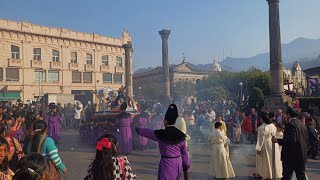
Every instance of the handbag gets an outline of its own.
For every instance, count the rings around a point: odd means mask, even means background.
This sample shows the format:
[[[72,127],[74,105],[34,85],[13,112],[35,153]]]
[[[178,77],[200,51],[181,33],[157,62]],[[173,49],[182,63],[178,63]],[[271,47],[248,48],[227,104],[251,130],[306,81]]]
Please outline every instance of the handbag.
[[[44,173],[44,180],[61,180],[60,172],[52,161],[51,159],[47,159],[46,157],[46,169]],[[46,139],[45,137],[40,143],[39,147],[38,148],[38,153],[40,154],[42,153],[40,153],[44,143]]]

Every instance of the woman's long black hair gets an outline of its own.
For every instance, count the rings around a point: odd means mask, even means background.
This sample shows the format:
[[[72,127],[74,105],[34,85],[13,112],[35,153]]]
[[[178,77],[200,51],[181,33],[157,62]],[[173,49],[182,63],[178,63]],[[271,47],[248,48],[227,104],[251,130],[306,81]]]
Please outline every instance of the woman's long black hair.
[[[98,141],[102,140],[104,138],[108,138],[108,139],[112,144],[112,145],[111,149],[104,148],[100,151],[97,150],[95,159],[92,163],[92,169],[91,167],[93,178],[94,179],[115,179],[114,175],[113,174],[115,168],[113,162],[112,157],[117,157],[117,149],[116,151],[117,146],[117,142],[116,137],[110,134],[103,135],[105,136],[100,137]]]
[[[13,178],[13,180],[41,180],[42,176],[46,169],[46,161],[45,157],[40,154],[34,153],[32,153],[24,157],[20,160],[20,167],[19,169],[15,174]]]
[[[33,129],[34,135],[30,138],[28,142],[25,142],[24,146],[24,150],[23,150],[25,154],[29,154],[30,152],[28,152],[28,146],[32,145],[31,146],[31,152],[35,152],[36,154],[38,151],[38,147],[40,143],[40,140],[42,135],[47,129],[47,125],[44,121],[40,120],[38,121],[36,121],[33,125]]]
[[[9,166],[8,157],[5,157],[3,161],[0,165],[0,171],[7,172],[7,171],[9,168]],[[7,149],[8,147],[9,149],[9,145],[8,143],[4,137],[0,136],[0,146],[1,146],[5,145]]]

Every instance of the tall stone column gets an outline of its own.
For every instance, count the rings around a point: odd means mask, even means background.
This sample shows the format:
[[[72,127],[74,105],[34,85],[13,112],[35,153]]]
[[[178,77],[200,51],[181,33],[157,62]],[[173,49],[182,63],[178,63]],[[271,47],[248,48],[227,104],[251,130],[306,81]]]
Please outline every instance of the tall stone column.
[[[125,81],[126,91],[125,89],[126,103],[128,103],[130,99],[131,100],[133,101],[133,84],[132,75],[133,77],[132,68],[132,43],[128,41],[127,43],[123,45],[123,47],[125,50]]]
[[[162,40],[162,69],[163,79],[165,90],[165,101],[168,105],[171,100],[170,91],[170,81],[169,68],[168,51],[168,39],[171,32],[171,30],[168,30],[164,29],[158,32],[161,36]]]
[[[283,96],[284,94],[283,81],[283,66],[282,59],[281,42],[280,27],[279,6],[279,0],[267,0],[269,5],[269,27],[270,59],[271,84],[272,86],[271,88],[273,97],[274,96]]]
[[[279,0],[267,0],[269,7],[269,34],[270,62],[271,84],[271,96],[266,99],[265,105],[272,110],[276,110],[276,109],[280,108],[284,110],[287,106],[291,106],[292,99],[288,96],[285,96],[284,92],[283,81],[283,65],[282,61],[281,40],[280,26],[279,5]]]

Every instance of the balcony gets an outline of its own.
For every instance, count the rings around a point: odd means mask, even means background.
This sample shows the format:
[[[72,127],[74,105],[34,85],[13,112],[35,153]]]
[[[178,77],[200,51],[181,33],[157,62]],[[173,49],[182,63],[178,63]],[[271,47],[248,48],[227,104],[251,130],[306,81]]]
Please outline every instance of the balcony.
[[[22,60],[20,59],[15,59],[9,58],[8,61],[8,66],[11,67],[21,67],[22,65]]]
[[[50,68],[53,69],[61,69],[62,67],[62,63],[60,62],[50,62]]]
[[[34,68],[42,68],[42,61],[40,60],[31,60],[31,67]]]
[[[92,64],[85,64],[85,71],[94,71],[94,65]]]
[[[105,72],[109,72],[110,71],[110,67],[105,65],[101,65],[100,67],[100,71]]]
[[[124,69],[124,67],[115,67],[115,73],[120,72],[124,72],[125,67]]]
[[[69,63],[69,69],[72,70],[78,70],[78,64],[76,63]]]

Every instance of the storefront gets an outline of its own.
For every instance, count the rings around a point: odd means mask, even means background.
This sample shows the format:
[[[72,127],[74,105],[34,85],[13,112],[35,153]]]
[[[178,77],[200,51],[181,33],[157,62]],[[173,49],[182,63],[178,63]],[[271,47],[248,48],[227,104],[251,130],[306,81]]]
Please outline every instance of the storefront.
[[[0,101],[9,101],[16,100],[20,99],[20,92],[16,91],[11,91],[4,93],[0,93]]]

